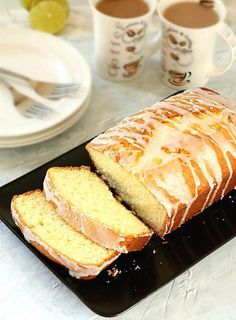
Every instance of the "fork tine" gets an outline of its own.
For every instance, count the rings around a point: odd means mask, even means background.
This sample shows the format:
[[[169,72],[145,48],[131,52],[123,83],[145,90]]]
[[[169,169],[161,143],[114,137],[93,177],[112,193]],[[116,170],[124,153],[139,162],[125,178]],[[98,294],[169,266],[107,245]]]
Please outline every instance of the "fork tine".
[[[39,103],[36,103],[23,110],[22,113],[25,117],[30,118],[35,118],[42,119],[46,116],[53,112],[53,111],[54,110],[49,107]]]
[[[29,110],[24,110],[23,113],[24,116],[31,117],[31,118],[35,116],[35,113],[31,110],[27,109]]]
[[[54,110],[49,107],[41,104],[36,104],[32,106],[34,108],[40,111],[41,113],[41,111],[44,112],[44,111],[48,112],[52,112]]]
[[[80,90],[81,91],[76,90],[76,91],[69,92],[65,94],[58,94],[60,93],[48,95],[47,98],[50,98],[52,100],[58,100],[64,97],[77,97],[79,93],[80,93],[84,92]]]
[[[30,106],[30,108],[25,110],[25,112],[33,114],[42,113],[42,112],[35,108],[34,107],[33,105],[31,108]]]
[[[35,103],[35,104],[31,106],[39,109],[42,110],[54,111],[53,110],[53,109],[43,104],[39,103]]]
[[[86,88],[80,88],[80,90],[73,91],[68,94],[67,97],[75,97],[82,93],[86,91]]]
[[[28,109],[27,112],[33,114],[41,115],[46,114],[36,109],[30,108],[32,109]]]
[[[54,86],[60,88],[63,87],[71,87],[80,85],[77,83],[68,83],[66,84],[57,84]]]
[[[31,110],[25,110],[27,111],[23,113],[24,116],[28,118],[35,118],[42,119],[46,116],[47,116],[46,114],[36,113]]]
[[[78,83],[76,84],[69,84],[66,86],[63,84],[58,85],[53,88],[50,94],[47,95],[47,98],[54,100],[58,100],[64,97],[72,97],[72,96],[77,94],[78,90],[82,88],[83,89],[82,85]]]
[[[72,89],[67,89],[53,90],[52,93],[54,95],[62,95],[60,96],[66,95],[70,93],[78,91],[79,88],[74,88]]]
[[[28,113],[23,112],[23,114],[22,112],[23,116],[30,119],[34,117],[33,116],[28,114]]]
[[[55,88],[51,91],[55,92],[68,91],[72,90],[76,90],[80,87],[79,86],[75,86],[73,87],[63,87],[57,88],[59,87],[53,87]]]
[[[80,85],[78,84],[73,84],[75,85],[66,86],[62,85],[64,86],[56,86],[55,85],[54,90],[64,90],[62,89],[67,90],[78,88],[79,88]]]
[[[65,94],[71,92],[78,91],[79,88],[75,88],[67,89],[63,88],[65,89],[56,89],[51,92],[54,94]]]
[[[48,111],[44,111],[37,108],[32,107],[31,110],[31,112],[37,114],[35,113],[40,114],[47,114],[52,113]]]

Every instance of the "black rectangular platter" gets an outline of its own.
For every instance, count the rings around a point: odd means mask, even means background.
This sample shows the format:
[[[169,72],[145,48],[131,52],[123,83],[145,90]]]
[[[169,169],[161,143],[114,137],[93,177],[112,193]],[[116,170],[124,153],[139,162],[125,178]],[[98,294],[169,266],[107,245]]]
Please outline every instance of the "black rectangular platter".
[[[167,236],[164,241],[157,236],[153,236],[150,242],[142,251],[121,255],[108,269],[115,268],[121,272],[115,277],[111,277],[105,269],[97,278],[89,281],[83,280],[77,280],[69,275],[68,270],[58,265],[39,253],[35,248],[28,243],[14,223],[10,213],[10,202],[13,195],[21,193],[38,188],[42,188],[42,184],[47,168],[54,166],[69,166],[92,165],[85,148],[86,142],[70,151],[47,163],[31,172],[0,188],[0,218],[8,227],[49,269],[91,309],[96,313],[103,316],[108,317],[114,316],[124,311],[132,306],[179,275],[206,256],[231,239],[236,235],[236,190],[234,190],[222,200],[216,203],[202,213],[188,222],[176,231]]]

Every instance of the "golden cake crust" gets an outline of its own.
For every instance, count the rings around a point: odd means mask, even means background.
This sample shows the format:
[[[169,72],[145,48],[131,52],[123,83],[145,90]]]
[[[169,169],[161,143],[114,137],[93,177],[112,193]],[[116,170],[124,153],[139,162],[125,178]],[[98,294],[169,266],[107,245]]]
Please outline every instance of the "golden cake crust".
[[[236,186],[236,114],[231,110],[234,105],[214,91],[204,88],[192,89],[167,99],[141,111],[136,114],[125,119],[119,124],[92,140],[86,147],[89,152],[93,149],[107,155],[128,172],[136,176],[166,210],[166,218],[161,229],[156,231],[161,237],[177,228],[186,221],[220,199]]]

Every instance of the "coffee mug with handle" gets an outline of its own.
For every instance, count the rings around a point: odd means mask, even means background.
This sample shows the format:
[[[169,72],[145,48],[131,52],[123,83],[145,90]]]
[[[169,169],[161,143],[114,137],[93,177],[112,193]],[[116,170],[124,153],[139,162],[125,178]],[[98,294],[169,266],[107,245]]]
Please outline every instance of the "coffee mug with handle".
[[[202,28],[192,28],[184,27],[174,24],[166,19],[163,14],[168,7],[179,2],[189,2],[189,0],[160,0],[158,4],[158,11],[161,23],[162,32],[161,45],[161,67],[162,71],[161,78],[166,85],[175,89],[185,89],[199,86],[203,86],[209,81],[210,77],[219,76],[226,72],[231,66],[236,57],[236,38],[233,32],[228,25],[224,22],[226,11],[224,4],[219,0],[201,0],[202,5],[213,6],[219,17],[218,23]],[[227,43],[230,51],[230,56],[228,62],[223,65],[214,65],[214,58],[217,36],[221,36]],[[200,0],[191,0],[194,2],[200,2]]]
[[[134,78],[138,76],[142,70],[145,59],[152,54],[159,48],[158,39],[159,34],[153,39],[151,43],[148,43],[147,38],[149,26],[155,19],[154,15],[156,10],[156,0],[145,0],[149,7],[147,14],[132,18],[119,18],[106,15],[99,11],[96,7],[99,0],[90,0],[90,5],[92,9],[94,21],[95,53],[95,63],[97,71],[103,78],[114,81],[126,81]]]

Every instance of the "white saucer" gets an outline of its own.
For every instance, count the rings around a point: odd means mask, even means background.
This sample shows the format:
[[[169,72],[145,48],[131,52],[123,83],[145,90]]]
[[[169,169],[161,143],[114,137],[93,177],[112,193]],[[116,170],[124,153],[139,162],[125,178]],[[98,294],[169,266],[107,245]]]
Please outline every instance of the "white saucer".
[[[87,106],[87,102],[91,89],[91,74],[88,66],[86,62],[79,52],[66,42],[59,38],[42,32],[24,29],[6,29],[0,29],[0,51],[1,53],[0,66],[10,70],[18,72],[30,77],[34,77],[40,80],[44,80],[62,82],[71,82],[80,83],[81,85],[75,98],[66,97],[55,103],[54,111],[51,116],[42,120],[34,118],[29,119],[24,117],[16,112],[13,100],[9,98],[7,91],[0,87],[1,103],[4,107],[4,112],[0,111],[0,148],[5,140],[9,139],[13,142],[30,140],[30,135],[32,140],[40,139],[41,132],[46,137],[51,132],[63,131],[66,123],[69,127],[69,123],[73,123],[72,118],[78,120],[81,115],[79,110]]]

